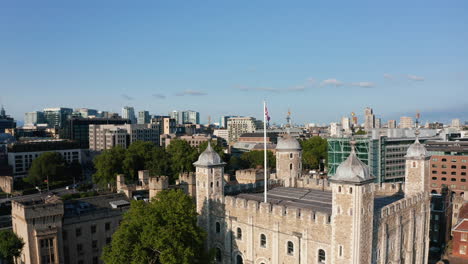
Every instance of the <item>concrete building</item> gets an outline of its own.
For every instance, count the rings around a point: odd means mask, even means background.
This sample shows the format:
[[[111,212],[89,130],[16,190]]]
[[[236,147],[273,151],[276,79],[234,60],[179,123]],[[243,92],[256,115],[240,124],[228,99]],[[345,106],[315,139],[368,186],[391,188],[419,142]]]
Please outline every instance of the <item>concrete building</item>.
[[[380,129],[382,125],[381,124],[382,120],[381,122],[381,118],[375,118],[375,128]]]
[[[172,134],[176,133],[177,127],[177,120],[171,117],[167,116],[154,116],[151,120],[151,124],[155,124],[159,125],[161,135],[166,134]]]
[[[164,134],[164,140],[160,141],[165,143],[160,146],[164,147],[168,147],[170,144],[172,140],[177,139],[183,140],[188,142],[189,143],[191,147],[196,147],[198,149],[199,145],[212,139],[212,137],[208,135],[201,134],[189,135],[177,136],[173,134],[171,135]]]
[[[194,111],[190,110],[182,111],[174,110],[169,114],[171,118],[175,119],[177,123],[178,124],[182,125],[183,124],[200,124],[200,116],[199,112]]]
[[[227,127],[228,119],[234,116],[221,116],[220,119],[219,123],[219,127],[222,128],[226,129]]]
[[[228,126],[229,142],[231,143],[235,143],[242,134],[247,133],[252,133],[256,131],[257,127],[255,118],[251,117],[232,117],[228,119]]]
[[[130,124],[130,120],[126,119],[119,118],[90,118],[72,117],[67,120],[65,126],[61,129],[60,134],[60,138],[73,140],[78,143],[80,148],[85,149],[89,149],[89,125],[119,125]]]
[[[397,120],[389,120],[387,123],[387,127],[390,129],[392,129],[397,128],[396,121]]]
[[[216,129],[213,131],[213,135],[224,140],[228,145],[229,143],[229,134],[227,129]]]
[[[80,117],[85,118],[91,118],[98,117],[98,111],[96,109],[80,108],[75,110],[78,114],[79,112]]]
[[[373,109],[369,107],[366,107],[364,113],[364,130],[369,131],[375,128],[375,116],[373,113]]]
[[[351,121],[349,117],[342,117],[341,120],[341,126],[345,133],[349,133],[351,130]]]
[[[334,123],[330,123],[330,137],[342,137],[343,135],[342,126],[340,124],[333,122]]]
[[[32,126],[45,123],[44,114],[43,112],[39,111],[35,111],[33,112],[29,112],[25,113],[25,117],[24,122],[25,125]]]
[[[199,215],[199,224],[207,233],[207,247],[215,249],[215,256],[217,263],[235,264],[246,263],[299,263],[367,264],[410,263],[423,264],[428,263],[429,239],[430,201],[428,178],[429,174],[429,157],[420,143],[416,142],[410,147],[406,155],[406,185],[388,184],[374,184],[374,178],[369,168],[359,160],[354,149],[338,169],[336,174],[325,184],[300,173],[300,160],[301,152],[299,144],[295,139],[287,136],[278,142],[277,159],[279,166],[274,178],[290,187],[271,187],[265,203],[263,193],[248,192],[226,193],[231,188],[225,188],[224,164],[218,154],[209,146],[194,164],[196,168],[196,204]]]
[[[137,125],[139,124],[127,124],[123,125],[89,125],[89,149],[95,151],[102,151],[116,146],[120,146],[126,148],[132,143],[136,141],[148,141],[159,145],[160,136],[159,131],[159,125],[155,124]]]
[[[12,167],[14,176],[23,176],[27,175],[28,171],[31,166],[34,159],[35,159],[43,153],[48,152],[56,152],[61,154],[67,163],[77,162],[82,163],[82,152],[77,143],[72,141],[52,139],[47,139],[45,140],[37,140],[17,142],[10,145],[7,147],[8,164]]]
[[[55,196],[47,197],[42,197],[38,199],[12,200],[12,220],[13,232],[23,239],[25,245],[16,263],[33,264],[59,264],[63,263],[70,264],[96,264],[103,263],[100,259],[104,246],[110,243],[112,235],[119,226],[123,213],[128,210],[130,203],[124,194],[112,194],[64,201]]]
[[[137,122],[137,120],[135,114],[134,108],[129,106],[126,106],[122,108],[122,118],[130,120],[132,124],[136,124]]]
[[[140,124],[149,124],[151,120],[151,117],[148,111],[141,111],[139,112],[138,113],[138,118],[137,123]]]
[[[413,119],[411,117],[407,117],[403,116],[404,117],[400,117],[399,129],[400,128],[413,128],[414,126]]]
[[[16,123],[14,119],[7,115],[3,105],[2,106],[0,110],[0,133],[5,133],[5,130],[8,129],[12,129],[16,128]]]
[[[68,108],[58,107],[60,108],[47,108],[43,109],[44,117],[45,121],[49,126],[54,127],[62,128],[65,124],[68,118],[72,116],[73,110],[74,109]]]
[[[451,127],[453,128],[460,129],[462,126],[460,119],[452,119],[451,123]]]

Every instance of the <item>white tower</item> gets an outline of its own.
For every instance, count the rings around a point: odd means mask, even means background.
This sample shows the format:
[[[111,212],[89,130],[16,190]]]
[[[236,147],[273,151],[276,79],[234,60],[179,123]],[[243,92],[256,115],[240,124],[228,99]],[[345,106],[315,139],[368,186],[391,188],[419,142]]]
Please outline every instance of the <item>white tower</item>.
[[[374,185],[374,178],[371,174],[368,166],[358,159],[355,150],[355,143],[354,138],[351,141],[351,152],[348,158],[338,167],[335,175],[330,179],[332,191],[332,202],[333,206],[332,219],[332,263],[352,264],[371,264],[372,244],[368,241],[372,241],[373,227]]]

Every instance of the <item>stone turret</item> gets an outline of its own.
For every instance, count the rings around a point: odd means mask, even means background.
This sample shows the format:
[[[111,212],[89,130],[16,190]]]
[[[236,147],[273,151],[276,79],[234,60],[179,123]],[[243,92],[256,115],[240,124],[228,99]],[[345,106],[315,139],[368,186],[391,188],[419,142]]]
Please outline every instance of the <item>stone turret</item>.
[[[149,198],[150,200],[154,197],[160,192],[164,190],[167,190],[169,186],[169,178],[166,176],[159,176],[155,177],[150,177],[149,180]]]
[[[430,160],[430,155],[427,151],[425,147],[419,141],[418,134],[418,130],[415,142],[408,148],[406,156],[405,177],[405,189],[404,191],[406,196],[410,196],[422,192],[426,192],[430,190],[429,180]]]
[[[338,167],[335,175],[330,179],[332,192],[333,215],[332,246],[332,259],[331,263],[354,264],[371,264],[373,224],[374,196],[374,177],[371,175],[369,167],[357,158],[354,137],[351,141],[351,152],[348,158]]]
[[[278,139],[278,143],[276,149],[276,177],[281,180],[283,180],[286,187],[296,187],[296,180],[301,176],[302,166],[302,149],[298,141],[288,133],[283,137]]]
[[[181,173],[179,176],[178,184],[181,186],[188,195],[194,198],[196,198],[196,177],[195,173],[191,172],[184,172],[186,173]]]

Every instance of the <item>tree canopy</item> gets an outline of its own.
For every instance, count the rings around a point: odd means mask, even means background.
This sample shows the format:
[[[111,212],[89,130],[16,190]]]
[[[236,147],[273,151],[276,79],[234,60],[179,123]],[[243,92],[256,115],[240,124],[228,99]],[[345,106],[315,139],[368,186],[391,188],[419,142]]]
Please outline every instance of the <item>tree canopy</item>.
[[[300,142],[302,147],[303,151],[302,157],[303,167],[307,169],[319,169],[320,160],[324,159],[326,160],[328,159],[327,144],[327,140],[318,136],[315,136],[311,138]]]
[[[69,164],[65,161],[61,154],[57,152],[45,152],[35,159],[33,161],[29,170],[27,179],[25,180],[29,183],[36,186],[40,185],[48,180],[50,183],[63,180],[69,180],[75,177],[81,177],[81,168],[80,164],[76,162]]]
[[[0,233],[0,258],[6,260],[6,263],[13,264],[14,262],[14,258],[19,257],[22,251],[24,244],[23,240],[16,235],[13,231],[9,230],[1,230]]]
[[[123,173],[123,166],[122,166],[126,151],[121,146],[117,146],[111,149],[103,151],[100,155],[96,156],[93,161],[96,171],[93,177],[93,182],[101,186],[107,186],[107,184],[116,184],[116,175]]]
[[[264,151],[249,151],[251,152],[246,152],[241,155],[241,160],[240,164],[242,167],[242,165],[247,166],[247,168],[265,167],[264,166]],[[268,168],[276,168],[276,158],[271,151],[267,151],[267,162]]]
[[[104,263],[109,264],[186,264],[211,263],[211,257],[204,246],[206,236],[203,230],[197,224],[197,214],[195,206],[192,199],[180,190],[169,190],[158,193],[156,196],[149,204],[142,201],[132,201],[131,207],[125,215],[121,224],[117,231],[113,234],[111,244],[105,247],[102,257]]]

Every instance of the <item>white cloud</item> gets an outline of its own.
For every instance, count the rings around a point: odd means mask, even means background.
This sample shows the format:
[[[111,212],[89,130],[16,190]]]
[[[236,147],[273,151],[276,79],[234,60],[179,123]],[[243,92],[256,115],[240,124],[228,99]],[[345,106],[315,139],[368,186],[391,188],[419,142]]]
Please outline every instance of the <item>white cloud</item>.
[[[182,92],[177,93],[176,96],[183,96],[187,95],[192,96],[202,96],[207,95],[207,93],[199,91],[192,90],[188,89],[189,90],[186,90]]]
[[[351,83],[352,86],[355,86],[365,88],[371,88],[375,86],[375,84],[371,82],[354,82],[356,83]]]
[[[133,100],[134,98],[126,94],[122,94],[121,97],[126,100]]]
[[[413,75],[407,75],[407,77],[409,80],[416,81],[424,81],[425,79],[424,77]]]
[[[302,85],[298,85],[298,86],[288,88],[287,91],[291,91],[300,92],[305,91],[306,87]]]
[[[390,74],[386,73],[382,76],[384,76],[384,78],[392,80],[390,79],[394,79],[394,76]]]
[[[161,94],[153,94],[152,96],[158,99],[164,99],[167,97],[165,95]]]
[[[344,83],[336,79],[327,79],[321,82],[321,84],[322,86],[331,85],[336,87],[344,85],[342,84]]]

